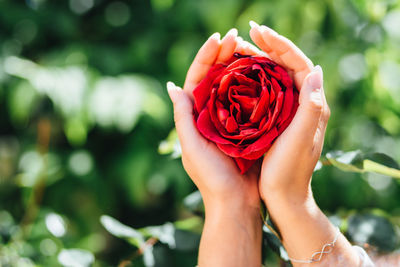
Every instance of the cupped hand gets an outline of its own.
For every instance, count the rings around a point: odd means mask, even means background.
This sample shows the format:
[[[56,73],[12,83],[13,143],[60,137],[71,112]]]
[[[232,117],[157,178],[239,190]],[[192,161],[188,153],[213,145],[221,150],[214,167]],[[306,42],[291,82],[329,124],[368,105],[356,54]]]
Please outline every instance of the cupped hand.
[[[174,117],[177,131],[182,149],[182,160],[185,170],[199,189],[203,197],[207,210],[207,206],[225,205],[227,203],[234,203],[236,206],[244,203],[253,207],[258,207],[260,199],[258,188],[258,178],[260,166],[255,167],[244,175],[240,173],[233,160],[218,149],[215,144],[210,142],[201,136],[195,125],[193,115],[193,98],[192,91],[206,75],[210,68],[217,63],[222,63],[230,59],[235,52],[250,54],[256,54],[261,52],[257,48],[237,37],[237,29],[231,29],[221,41],[218,33],[212,35],[200,49],[188,71],[183,90],[176,86],[170,82],[167,85],[169,94],[174,106]]]
[[[322,70],[319,66],[313,67],[312,62],[303,53],[300,49],[287,39],[266,26],[260,26],[251,21],[250,36],[254,42],[276,62],[286,68],[295,81],[296,87],[300,89],[299,106],[296,114],[289,126],[276,141],[264,157],[259,182],[259,188],[261,197],[265,202],[279,195],[288,198],[295,202],[307,199],[311,195],[310,184],[312,173],[321,153],[323,145],[325,132],[330,113],[326,100],[323,88],[323,77]]]

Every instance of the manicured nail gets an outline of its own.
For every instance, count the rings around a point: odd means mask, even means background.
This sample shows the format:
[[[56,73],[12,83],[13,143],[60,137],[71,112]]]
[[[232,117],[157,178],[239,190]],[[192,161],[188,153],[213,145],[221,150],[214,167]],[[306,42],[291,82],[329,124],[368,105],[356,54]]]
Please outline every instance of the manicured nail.
[[[251,28],[252,28],[260,26],[255,22],[252,20],[251,21],[250,19],[249,24]]]
[[[231,35],[236,36],[238,35],[238,30],[235,28],[230,29],[228,32],[227,32],[225,36]]]
[[[309,84],[312,89],[321,89],[322,87],[323,76],[322,69],[318,64],[317,66],[315,66],[313,70],[310,74],[308,81]]]
[[[320,74],[321,76],[322,77],[323,77],[323,73],[322,69],[320,65],[316,65],[313,69],[313,72],[316,72]]]
[[[271,35],[278,35],[278,33],[269,27],[268,26],[262,25],[261,28],[262,32],[267,32]]]
[[[168,81],[166,85],[167,87],[167,91],[170,98],[172,102],[174,102],[176,98],[177,94],[177,92],[181,89],[173,83],[174,82]]]
[[[209,39],[213,39],[220,40],[221,36],[219,32],[217,32],[213,34],[209,37]]]
[[[174,91],[178,91],[178,87],[173,83],[174,82],[168,81],[166,85],[167,87],[167,91],[169,92]]]

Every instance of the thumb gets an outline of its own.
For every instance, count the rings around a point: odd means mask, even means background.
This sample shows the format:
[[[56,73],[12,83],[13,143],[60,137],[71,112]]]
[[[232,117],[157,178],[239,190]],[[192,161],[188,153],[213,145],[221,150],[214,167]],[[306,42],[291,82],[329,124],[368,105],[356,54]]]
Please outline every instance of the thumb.
[[[303,83],[300,93],[299,100],[300,104],[296,114],[293,120],[293,127],[297,130],[295,130],[297,138],[302,138],[298,140],[313,140],[314,135],[317,128],[321,119],[323,119],[322,116],[324,110],[324,106],[326,102],[323,90],[323,75],[321,67],[318,64],[306,77]]]
[[[193,104],[186,92],[172,82],[167,82],[167,90],[171,100],[173,104],[174,114],[174,118],[175,124],[179,139],[183,148],[188,146],[188,145],[196,143],[200,136],[194,124],[193,113]]]

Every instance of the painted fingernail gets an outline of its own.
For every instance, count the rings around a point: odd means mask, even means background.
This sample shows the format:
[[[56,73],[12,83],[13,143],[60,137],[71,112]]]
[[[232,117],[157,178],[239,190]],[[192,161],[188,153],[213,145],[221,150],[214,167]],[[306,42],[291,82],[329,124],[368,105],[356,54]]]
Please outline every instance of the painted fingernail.
[[[308,80],[308,82],[310,86],[313,90],[320,89],[321,89],[322,85],[323,78],[322,77],[322,70],[320,66],[318,65],[316,66],[315,66],[313,70],[310,74],[310,76]]]
[[[178,89],[178,87],[173,83],[174,82],[168,81],[166,85],[167,86],[167,90],[168,92],[173,91],[177,91]]]
[[[252,28],[260,26],[255,22],[252,20],[251,21],[250,19],[249,24],[251,28]]]
[[[238,35],[238,30],[235,28],[230,29],[228,32],[227,32],[225,36],[231,35],[236,36]]]
[[[261,27],[263,31],[268,31],[270,35],[278,35],[278,33],[269,27],[264,25],[261,26]]]
[[[322,77],[323,77],[323,73],[322,69],[320,65],[315,65],[317,66],[314,66],[313,72],[319,73],[321,76]]]
[[[209,39],[213,39],[220,40],[221,36],[219,32],[217,32],[213,34],[209,37]]]

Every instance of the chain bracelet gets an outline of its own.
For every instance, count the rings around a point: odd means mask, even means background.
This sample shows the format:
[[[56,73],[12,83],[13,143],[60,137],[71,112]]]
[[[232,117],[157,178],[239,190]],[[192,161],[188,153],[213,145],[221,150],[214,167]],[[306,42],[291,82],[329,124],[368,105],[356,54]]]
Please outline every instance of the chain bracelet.
[[[332,252],[334,246],[339,236],[340,232],[339,228],[337,227],[336,226],[337,231],[336,235],[334,239],[331,243],[328,243],[323,246],[321,251],[313,253],[310,259],[308,260],[299,260],[290,258],[288,259],[292,262],[301,263],[309,263],[318,262],[322,259],[323,255]]]

